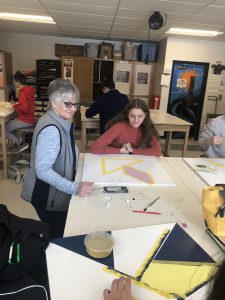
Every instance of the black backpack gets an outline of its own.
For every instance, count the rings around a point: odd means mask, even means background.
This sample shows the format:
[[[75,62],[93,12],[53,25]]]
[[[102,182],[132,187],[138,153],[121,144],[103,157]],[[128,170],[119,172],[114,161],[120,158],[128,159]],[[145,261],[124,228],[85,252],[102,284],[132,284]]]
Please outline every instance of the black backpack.
[[[45,250],[47,248],[49,241],[49,226],[43,222],[19,217],[10,213],[4,205],[0,204],[0,299],[15,300],[19,299],[24,300],[43,300],[50,299],[49,295],[47,269]]]

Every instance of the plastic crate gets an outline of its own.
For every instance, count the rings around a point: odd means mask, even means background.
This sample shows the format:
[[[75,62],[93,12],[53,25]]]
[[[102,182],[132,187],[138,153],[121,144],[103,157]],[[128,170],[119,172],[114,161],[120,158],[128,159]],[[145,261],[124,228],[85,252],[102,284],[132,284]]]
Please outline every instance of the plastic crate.
[[[157,58],[158,46],[156,43],[149,43],[147,44],[140,44],[138,47],[138,60],[141,61],[156,62]],[[148,53],[148,58],[147,56]]]

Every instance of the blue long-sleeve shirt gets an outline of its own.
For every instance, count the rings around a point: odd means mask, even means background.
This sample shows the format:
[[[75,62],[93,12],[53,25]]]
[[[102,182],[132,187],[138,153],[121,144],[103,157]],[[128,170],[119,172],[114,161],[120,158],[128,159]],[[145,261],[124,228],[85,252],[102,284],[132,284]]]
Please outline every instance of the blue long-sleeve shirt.
[[[38,136],[37,143],[35,161],[35,166],[37,177],[47,183],[68,194],[75,194],[78,188],[78,183],[69,180],[54,171],[53,166],[60,150],[60,137],[58,129],[54,126],[48,126],[42,130]],[[45,149],[47,144],[47,152],[42,150]],[[76,154],[78,157],[78,151],[76,148]]]
[[[104,94],[101,98],[97,100],[87,109],[85,114],[87,118],[91,118],[97,114],[99,114],[100,120],[100,131],[101,135],[104,132],[106,123],[112,118],[114,117],[121,112],[126,105],[129,101],[128,97],[126,95],[122,94],[118,91],[118,90],[114,89],[107,92],[109,93]]]

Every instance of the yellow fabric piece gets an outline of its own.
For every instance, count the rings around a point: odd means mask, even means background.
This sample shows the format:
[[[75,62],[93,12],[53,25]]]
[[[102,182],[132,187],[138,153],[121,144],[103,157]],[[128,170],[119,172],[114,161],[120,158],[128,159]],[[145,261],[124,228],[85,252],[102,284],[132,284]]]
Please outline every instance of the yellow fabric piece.
[[[207,281],[212,276],[215,265],[202,265],[200,266],[168,263],[162,263],[152,262],[148,268],[147,268],[142,277],[141,282],[146,284],[150,287],[154,289],[172,294],[175,294],[185,299],[187,293],[191,292],[197,287]]]
[[[150,259],[154,256],[160,247],[161,245],[162,240],[170,233],[170,231],[169,229],[165,229],[159,237],[157,241],[155,243],[151,250],[148,254],[144,261],[138,270],[135,274],[135,278],[139,277],[143,272],[146,266],[146,265]]]
[[[130,276],[132,283],[133,284],[134,284],[145,289],[145,290],[149,290],[156,293],[161,295],[169,299],[177,299],[174,296],[168,293],[161,291],[160,291],[153,289],[145,284],[145,283],[138,281],[134,280],[136,279]],[[121,276],[128,277],[128,275],[124,273],[118,271],[110,268],[108,267],[103,267],[103,269],[104,271],[112,274],[118,277],[119,278]],[[132,297],[132,300],[137,300],[139,299],[135,299],[137,298]]]

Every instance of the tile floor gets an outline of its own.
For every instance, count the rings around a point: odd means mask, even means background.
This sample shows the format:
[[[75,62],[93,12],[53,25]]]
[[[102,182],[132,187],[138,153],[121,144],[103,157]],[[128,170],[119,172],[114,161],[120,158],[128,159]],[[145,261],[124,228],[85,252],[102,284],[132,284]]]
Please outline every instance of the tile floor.
[[[36,219],[38,219],[37,215],[31,204],[21,199],[20,194],[21,189],[21,185],[17,184],[14,180],[10,179],[4,179],[3,176],[2,165],[0,162],[0,203],[5,204],[10,211],[19,216]],[[198,157],[203,153],[197,144],[197,142],[193,140],[189,140],[188,149],[186,156],[189,157]],[[182,146],[183,140],[175,140],[175,144],[172,145],[172,149],[169,154],[172,156],[181,156],[181,150],[179,150]],[[80,150],[80,131],[75,134],[76,144]],[[96,138],[92,136],[88,145]],[[162,139],[162,145],[164,142]]]

